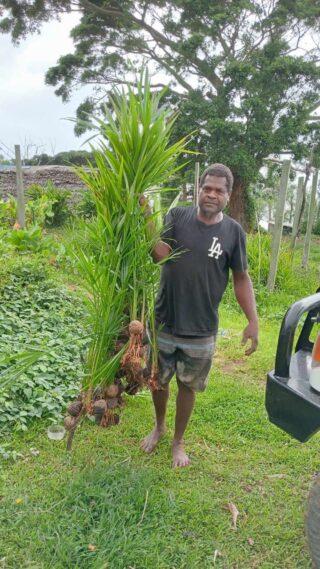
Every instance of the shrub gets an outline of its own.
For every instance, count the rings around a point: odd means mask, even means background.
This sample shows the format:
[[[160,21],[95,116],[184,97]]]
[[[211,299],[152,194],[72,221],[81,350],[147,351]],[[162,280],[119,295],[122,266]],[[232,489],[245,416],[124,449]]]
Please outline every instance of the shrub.
[[[13,226],[16,221],[17,215],[17,206],[16,199],[11,195],[7,201],[1,200],[0,203],[0,225],[7,227],[9,226]]]
[[[88,219],[92,219],[90,218],[95,217],[97,212],[95,200],[90,192],[86,191],[83,195],[83,196],[81,200],[78,204],[76,210],[78,215],[83,218]]]
[[[7,234],[7,241],[13,248],[22,253],[34,252],[35,253],[50,251],[52,244],[52,238],[48,236],[43,237],[43,231],[41,227],[37,226],[31,226],[30,228],[22,229],[23,228],[11,230],[9,234]]]
[[[35,204],[45,197],[47,198],[47,203],[52,205],[51,206],[44,218],[44,224],[47,226],[61,226],[70,217],[71,213],[68,207],[67,200],[70,195],[70,191],[63,189],[56,188],[50,179],[45,187],[35,184],[28,187],[26,194],[28,198],[32,200],[33,204]]]

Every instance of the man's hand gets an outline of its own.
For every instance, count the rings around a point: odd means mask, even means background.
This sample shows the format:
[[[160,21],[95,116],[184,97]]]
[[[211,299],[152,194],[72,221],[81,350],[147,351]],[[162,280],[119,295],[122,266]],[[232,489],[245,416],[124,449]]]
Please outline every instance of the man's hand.
[[[147,221],[147,233],[150,238],[158,238],[153,247],[152,254],[153,261],[157,263],[162,261],[170,255],[172,248],[166,243],[160,240],[157,234],[156,226],[152,217],[152,211],[149,204],[149,198],[142,194],[139,197],[139,203],[142,209],[144,215]]]
[[[245,355],[249,356],[250,355],[256,351],[258,346],[258,324],[256,323],[249,323],[246,327],[243,332],[242,338],[241,345],[246,345],[249,339],[251,341],[251,345],[245,350]]]
[[[146,217],[150,217],[152,213],[151,208],[149,204],[149,198],[148,198],[143,194],[141,194],[139,198],[139,204],[141,207],[143,211],[144,216]]]

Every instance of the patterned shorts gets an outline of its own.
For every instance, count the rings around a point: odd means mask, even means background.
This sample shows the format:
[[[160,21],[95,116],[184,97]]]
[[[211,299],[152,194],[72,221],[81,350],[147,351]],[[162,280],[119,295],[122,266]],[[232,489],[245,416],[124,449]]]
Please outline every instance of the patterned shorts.
[[[159,368],[158,381],[160,385],[165,385],[169,383],[175,373],[179,381],[194,391],[204,391],[208,382],[208,376],[212,363],[213,356],[215,348],[215,337],[192,337],[192,338],[177,336],[160,331],[157,336],[158,342],[158,360]]]

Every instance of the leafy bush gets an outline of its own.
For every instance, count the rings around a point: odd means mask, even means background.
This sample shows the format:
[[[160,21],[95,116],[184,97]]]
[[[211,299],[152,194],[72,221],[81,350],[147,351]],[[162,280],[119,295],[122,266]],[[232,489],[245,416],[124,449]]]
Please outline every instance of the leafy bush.
[[[0,203],[0,225],[6,226],[13,226],[16,221],[17,215],[17,206],[16,199],[11,195],[7,201],[1,200]]]
[[[29,200],[26,205],[25,214],[26,220],[26,224],[37,225],[42,226],[48,225],[48,221],[54,217],[53,207],[54,203],[47,195],[43,195],[39,198],[34,200]]]
[[[41,227],[37,226],[32,226],[26,230],[21,228],[12,230],[6,234],[6,239],[9,244],[15,249],[20,252],[25,253],[32,252],[37,253],[41,252],[50,251],[52,244],[52,240],[51,236],[43,236],[43,231]]]
[[[86,334],[81,325],[83,318],[82,307],[76,299],[48,279],[47,272],[39,261],[35,262],[28,261],[24,266],[21,262],[16,266],[12,266],[10,271],[0,280],[4,283],[0,291],[0,354],[11,356],[11,363],[14,363],[15,357],[19,352],[26,351],[31,346],[45,352],[35,364],[22,374],[13,386],[0,390],[0,430],[8,430],[13,427],[18,430],[26,430],[29,422],[36,417],[57,418],[68,400],[78,394],[80,381],[82,377],[82,367],[79,355],[86,345]],[[0,373],[6,369],[8,365],[0,364]]]
[[[90,219],[93,217],[95,217],[97,212],[95,200],[90,192],[86,191],[86,193],[85,191],[81,200],[78,204],[76,209],[79,216],[86,219]]]
[[[47,226],[62,226],[71,215],[67,202],[68,198],[70,195],[70,191],[62,189],[56,188],[50,179],[45,187],[35,184],[28,187],[26,195],[35,204],[45,197],[47,199],[47,203],[51,203],[51,207],[44,219],[44,224]]]

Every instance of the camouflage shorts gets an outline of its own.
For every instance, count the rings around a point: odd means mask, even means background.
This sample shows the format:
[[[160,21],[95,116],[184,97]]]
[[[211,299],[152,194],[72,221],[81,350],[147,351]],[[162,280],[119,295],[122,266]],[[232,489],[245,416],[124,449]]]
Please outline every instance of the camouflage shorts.
[[[208,382],[208,376],[212,363],[213,356],[215,348],[215,337],[185,337],[177,336],[164,332],[159,331],[158,334],[158,361],[159,369],[158,380],[160,385],[165,385],[169,383],[175,373],[179,381],[194,391],[204,391]]]

